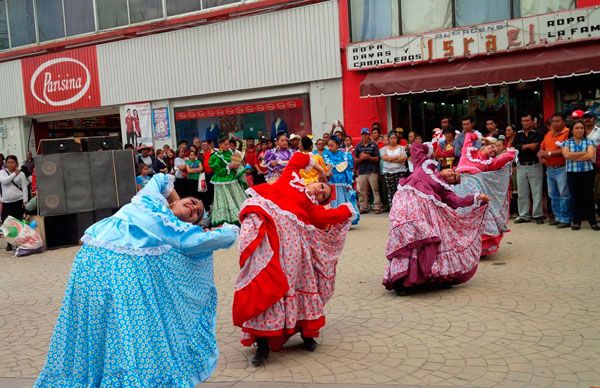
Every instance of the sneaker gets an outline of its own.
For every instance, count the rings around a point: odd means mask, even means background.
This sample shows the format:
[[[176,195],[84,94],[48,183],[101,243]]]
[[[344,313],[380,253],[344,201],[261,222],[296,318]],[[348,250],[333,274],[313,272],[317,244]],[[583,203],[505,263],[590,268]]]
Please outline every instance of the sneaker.
[[[591,229],[593,229],[595,231],[600,231],[600,225],[596,224],[592,224],[594,225],[591,225]]]
[[[576,224],[574,223],[571,225],[571,229],[575,231],[580,230],[580,224]]]
[[[558,223],[556,226],[556,228],[560,229],[567,228],[571,225],[567,223]]]
[[[529,223],[530,221],[529,219],[521,218],[522,217],[517,217],[514,222],[516,224],[525,223]]]
[[[369,213],[369,210],[365,209],[361,210],[360,209],[360,214],[365,214]]]
[[[13,249],[12,245],[9,243],[8,242],[5,250],[8,252],[12,251]]]
[[[377,209],[373,212],[376,214],[381,214],[382,212],[382,210],[381,209]]]
[[[544,220],[543,217],[538,217],[540,218],[534,218],[534,219],[538,225],[544,224]]]
[[[553,226],[558,226],[556,225],[561,224],[555,219],[551,221],[548,224],[548,225]]]

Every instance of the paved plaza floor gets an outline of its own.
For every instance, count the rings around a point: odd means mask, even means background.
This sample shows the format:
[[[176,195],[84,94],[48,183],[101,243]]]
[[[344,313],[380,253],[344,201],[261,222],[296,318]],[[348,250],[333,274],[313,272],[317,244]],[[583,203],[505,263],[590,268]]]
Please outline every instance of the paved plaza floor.
[[[524,224],[512,225],[513,230],[503,242],[501,251],[482,261],[474,278],[469,282],[451,289],[401,297],[385,290],[380,283],[386,261],[383,254],[388,222],[385,216],[368,215],[349,233],[345,250],[339,262],[335,296],[328,305],[327,324],[322,333],[318,350],[312,354],[302,350],[299,336],[293,337],[283,351],[271,354],[268,365],[257,369],[250,366],[253,349],[242,347],[239,342],[239,330],[232,326],[230,312],[233,284],[237,274],[238,258],[236,249],[215,254],[216,285],[219,291],[218,334],[221,358],[211,382],[213,387],[310,387],[323,384],[364,385],[512,387],[530,386],[581,387],[600,386],[600,234],[585,227],[580,231],[562,230],[546,225]],[[0,253],[0,387],[30,386],[42,367],[76,248],[66,248],[24,258],[15,258],[4,252]]]

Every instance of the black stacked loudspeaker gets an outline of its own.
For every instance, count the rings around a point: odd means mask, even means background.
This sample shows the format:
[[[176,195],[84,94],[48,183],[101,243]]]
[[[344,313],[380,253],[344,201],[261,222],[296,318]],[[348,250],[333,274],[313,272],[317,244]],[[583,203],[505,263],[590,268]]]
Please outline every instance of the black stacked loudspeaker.
[[[118,150],[122,149],[120,138],[117,136],[99,136],[97,137],[86,137],[81,139],[82,150],[85,152],[107,151],[110,150]]]
[[[46,236],[46,244],[49,248],[77,244],[86,229],[95,222],[112,215],[119,208],[128,203],[136,193],[134,154],[128,150],[43,155],[36,158],[38,209],[39,215],[44,216]]]
[[[81,144],[72,138],[63,138],[59,139],[48,139],[40,140],[40,145],[41,153],[44,155],[56,154],[61,153],[73,153],[82,151]]]

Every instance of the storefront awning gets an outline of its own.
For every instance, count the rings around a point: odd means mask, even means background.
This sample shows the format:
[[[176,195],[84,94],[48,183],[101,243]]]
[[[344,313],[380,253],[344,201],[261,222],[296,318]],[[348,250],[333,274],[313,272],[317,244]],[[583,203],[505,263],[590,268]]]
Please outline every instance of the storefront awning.
[[[440,64],[434,64],[382,71],[374,71],[368,74],[360,86],[360,97],[374,97],[420,93],[488,86],[566,77],[600,72],[600,43],[573,46],[569,45],[532,51],[516,51],[510,54],[485,57]]]

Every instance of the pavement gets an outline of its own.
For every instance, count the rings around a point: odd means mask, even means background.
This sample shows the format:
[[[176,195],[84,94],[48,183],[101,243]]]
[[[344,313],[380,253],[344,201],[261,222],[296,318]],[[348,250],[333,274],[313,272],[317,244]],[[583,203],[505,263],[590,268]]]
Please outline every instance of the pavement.
[[[327,324],[318,341],[320,345],[315,353],[303,351],[299,336],[294,336],[280,353],[272,353],[266,366],[254,369],[249,363],[254,349],[242,347],[239,342],[239,330],[231,324],[230,309],[238,259],[236,250],[220,251],[215,256],[215,277],[219,293],[218,338],[221,354],[219,365],[208,385],[216,388],[271,387],[377,386],[538,387],[600,387],[600,234],[585,227],[581,231],[562,230],[546,225],[525,224],[513,225],[499,252],[482,261],[474,278],[464,285],[403,297],[387,291],[381,285],[385,259],[383,255],[388,223],[385,215],[366,215],[348,235],[347,244],[338,266],[335,296],[327,307]],[[42,367],[73,259],[78,248],[73,247],[17,259],[2,251],[0,257],[0,387],[30,387]]]

